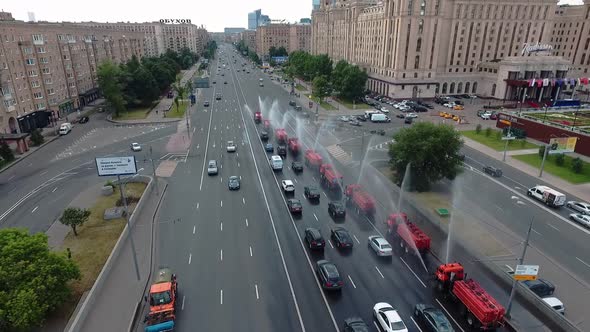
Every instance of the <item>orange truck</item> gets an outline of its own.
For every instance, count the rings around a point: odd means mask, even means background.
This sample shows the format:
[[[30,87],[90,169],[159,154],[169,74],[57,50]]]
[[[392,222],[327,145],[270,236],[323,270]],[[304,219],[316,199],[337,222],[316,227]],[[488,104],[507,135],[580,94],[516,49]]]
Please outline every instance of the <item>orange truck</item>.
[[[286,130],[283,128],[277,128],[275,131],[275,135],[279,144],[286,144],[288,139],[288,136]]]
[[[178,285],[175,274],[168,268],[163,268],[158,271],[156,279],[150,288],[149,297],[150,310],[144,320],[146,324],[145,332],[159,332],[172,331],[174,327],[178,294]]]
[[[319,169],[321,165],[323,160],[320,154],[316,151],[312,149],[309,149],[305,151],[305,164],[309,167],[313,169]]]
[[[343,176],[334,169],[331,164],[322,164],[320,167],[320,177],[321,183],[327,186],[331,190],[340,190],[343,185]]]
[[[431,241],[430,237],[425,234],[418,226],[410,222],[406,213],[394,213],[389,215],[386,223],[388,227],[388,233],[393,235],[394,239],[399,245],[401,249],[407,253],[414,248],[421,254],[425,254],[430,249]]]

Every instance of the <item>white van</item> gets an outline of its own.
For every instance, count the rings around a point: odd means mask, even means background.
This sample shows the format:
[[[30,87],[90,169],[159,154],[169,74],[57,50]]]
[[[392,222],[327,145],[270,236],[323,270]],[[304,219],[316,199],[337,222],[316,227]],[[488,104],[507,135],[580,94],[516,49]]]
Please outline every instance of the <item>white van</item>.
[[[270,159],[270,163],[273,170],[278,171],[276,170],[281,170],[282,172],[283,166],[283,161],[281,157],[277,155],[273,155]]]
[[[62,123],[59,129],[59,134],[62,135],[67,135],[72,129],[72,127],[71,123]]]
[[[364,113],[364,117],[369,120],[373,114],[378,114],[381,112],[374,110],[366,110]]]
[[[391,121],[389,117],[384,114],[380,113],[376,113],[378,114],[372,114],[370,120],[373,122],[389,122]]]
[[[565,205],[566,199],[565,195],[553,189],[546,186],[538,185],[527,190],[527,195],[536,199],[544,203],[549,206],[557,208]]]

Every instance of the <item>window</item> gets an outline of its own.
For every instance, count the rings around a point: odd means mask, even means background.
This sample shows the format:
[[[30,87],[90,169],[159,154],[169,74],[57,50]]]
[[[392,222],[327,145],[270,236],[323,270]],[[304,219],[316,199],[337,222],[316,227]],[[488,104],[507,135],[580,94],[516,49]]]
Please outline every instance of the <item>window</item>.
[[[44,84],[52,84],[52,78],[45,78],[44,80]]]
[[[51,73],[50,68],[43,68],[42,71],[43,74],[49,74]]]
[[[45,47],[37,47],[37,52],[40,53],[46,53],[46,51]]]
[[[29,78],[30,77],[35,77],[37,76],[37,72],[34,70],[30,70],[32,71],[28,71]]]
[[[24,48],[23,50],[24,54],[31,54],[33,53],[32,48]]]
[[[40,85],[39,81],[31,81],[31,86],[32,88],[36,88],[40,86]]]
[[[40,92],[36,92],[33,94],[34,98],[35,99],[43,99],[43,94]]]
[[[491,95],[494,96],[495,96],[496,88],[496,84],[493,84],[492,86]]]
[[[73,88],[74,86],[75,88],[75,82],[71,82],[67,84],[69,85],[68,86]]]
[[[414,70],[415,69],[419,69],[420,57],[418,54],[415,58]]]
[[[411,17],[413,10],[413,0],[408,0],[408,15],[410,15]]]
[[[47,94],[50,95],[54,95],[55,93],[54,89],[52,88],[48,89],[47,90]]]
[[[43,103],[40,103],[36,104],[36,106],[37,110],[41,110],[45,109],[45,104]]]
[[[26,59],[26,61],[25,61],[27,65],[35,65],[35,59],[29,58],[30,59]]]
[[[466,82],[465,85],[465,93],[469,93],[470,86],[470,82]]]
[[[447,92],[447,83],[445,83],[447,82],[443,83],[442,90],[442,94],[446,94]]]
[[[33,42],[34,41],[38,41],[43,42],[44,40],[44,39],[43,35],[39,34],[36,34],[32,35]]]
[[[463,85],[461,81],[459,84],[458,82],[457,89],[457,93],[460,94],[462,93]]]
[[[426,1],[427,0],[423,0],[421,1],[420,10],[420,16],[424,16],[425,15]]]
[[[420,52],[421,50],[421,46],[422,42],[421,38],[418,38],[416,44],[416,52]]]

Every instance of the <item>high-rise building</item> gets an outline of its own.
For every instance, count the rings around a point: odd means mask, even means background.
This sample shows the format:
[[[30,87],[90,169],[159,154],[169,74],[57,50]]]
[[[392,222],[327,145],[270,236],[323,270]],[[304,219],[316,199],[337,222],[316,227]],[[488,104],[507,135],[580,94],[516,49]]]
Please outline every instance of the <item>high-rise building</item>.
[[[467,2],[459,0],[384,0],[380,1],[354,0],[322,0],[320,8],[312,12],[312,54],[327,54],[335,61],[343,59],[365,68],[369,76],[368,89],[395,98],[432,97],[438,94],[479,94],[500,99],[535,100],[563,98],[563,92],[572,90],[574,86],[588,90],[586,83],[590,66],[590,4],[575,6],[557,6],[556,0],[472,0]]]
[[[262,26],[267,25],[271,23],[271,21],[268,15],[261,15],[259,19],[258,26]]]
[[[313,10],[316,10],[320,8],[320,1],[322,0],[312,0],[312,6]]]
[[[261,9],[259,9],[252,12],[248,13],[248,29],[251,30],[256,30],[257,26],[258,28],[258,23],[260,19],[261,13]]]
[[[255,51],[256,49],[256,31],[254,30],[247,30],[241,33],[241,40],[243,40],[245,45],[247,46],[249,50]]]
[[[306,24],[311,24],[311,18],[301,18],[299,23]]]
[[[309,52],[311,51],[311,39],[312,29],[310,24],[303,24],[271,23],[258,28],[256,32],[256,53],[262,58],[267,58],[271,47],[279,48],[284,47],[288,53],[298,50]]]

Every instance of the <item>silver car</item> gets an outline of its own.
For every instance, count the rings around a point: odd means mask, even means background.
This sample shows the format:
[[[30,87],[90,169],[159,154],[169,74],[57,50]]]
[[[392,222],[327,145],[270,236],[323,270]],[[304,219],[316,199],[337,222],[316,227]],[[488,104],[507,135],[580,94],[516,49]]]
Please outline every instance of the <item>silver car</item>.
[[[392,256],[393,254],[392,248],[391,246],[386,239],[380,236],[369,236],[368,241],[369,246],[373,249],[378,256]]]
[[[579,213],[587,215],[590,215],[590,204],[582,202],[574,201],[568,201],[566,205],[569,208],[579,212]]]
[[[208,175],[214,175],[218,174],[218,170],[217,163],[215,160],[210,160],[208,163]]]
[[[569,218],[572,220],[585,227],[590,228],[590,216],[581,214],[570,214]]]

